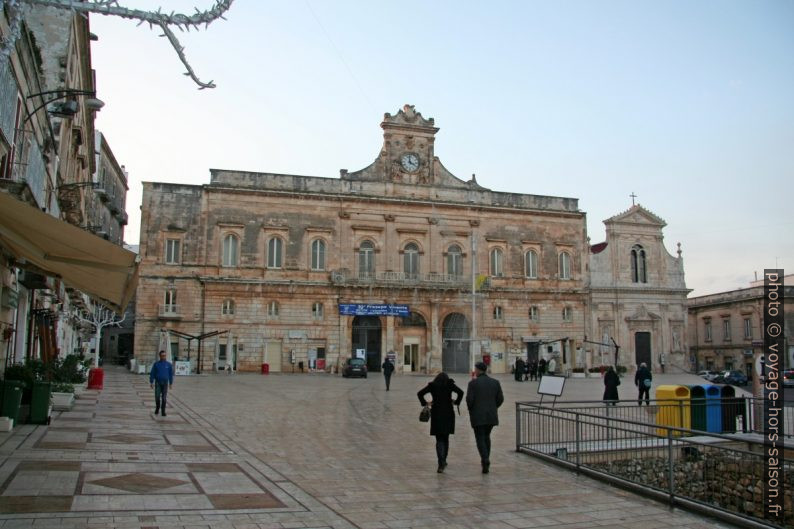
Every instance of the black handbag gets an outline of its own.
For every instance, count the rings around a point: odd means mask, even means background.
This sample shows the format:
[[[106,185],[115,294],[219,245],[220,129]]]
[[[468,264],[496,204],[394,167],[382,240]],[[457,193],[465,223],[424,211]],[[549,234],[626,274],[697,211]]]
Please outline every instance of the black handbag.
[[[424,406],[420,412],[419,418],[420,422],[427,422],[430,420],[430,416],[431,414],[429,406]]]

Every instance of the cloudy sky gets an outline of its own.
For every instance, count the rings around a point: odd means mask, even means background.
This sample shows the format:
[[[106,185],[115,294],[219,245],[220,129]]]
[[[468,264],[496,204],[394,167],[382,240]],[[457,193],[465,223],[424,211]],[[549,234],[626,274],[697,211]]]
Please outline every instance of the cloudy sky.
[[[218,88],[198,91],[161,32],[122,19],[91,15],[91,29],[100,39],[91,46],[99,96],[106,103],[96,122],[130,176],[128,243],[139,241],[141,181],[208,184],[210,167],[338,178],[339,169],[358,170],[375,160],[382,142],[380,123],[385,112],[395,113],[407,102],[439,126],[435,151],[447,168],[465,181],[475,172],[479,184],[496,191],[575,197],[586,214],[592,244],[604,240],[603,220],[631,207],[631,197],[666,221],[665,245],[672,255],[681,242],[688,286],[698,295],[744,286],[765,268],[781,267],[794,272],[794,1],[522,1],[510,2],[410,1],[236,0],[225,17],[202,31],[178,34],[193,68],[202,80],[214,80]],[[189,13],[212,5],[211,0],[121,1],[135,8],[159,7]]]

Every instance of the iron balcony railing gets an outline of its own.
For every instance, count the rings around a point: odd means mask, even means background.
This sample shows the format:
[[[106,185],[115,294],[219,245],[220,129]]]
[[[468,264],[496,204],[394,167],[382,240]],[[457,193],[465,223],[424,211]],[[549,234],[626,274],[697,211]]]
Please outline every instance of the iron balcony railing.
[[[160,318],[177,318],[181,317],[180,309],[180,305],[174,304],[160,304],[158,313]]]
[[[356,283],[377,283],[405,285],[438,285],[458,287],[464,287],[469,285],[470,281],[463,276],[436,273],[424,274],[411,274],[403,272],[380,272],[376,273],[360,272],[354,277],[345,277],[346,281]]]
[[[613,407],[600,402],[565,402],[553,406],[529,402],[516,402],[516,450],[628,487],[686,508],[702,511],[744,525],[759,527],[794,527],[794,512],[787,510],[778,524],[764,518],[764,442],[753,423],[760,423],[758,411],[759,402],[752,399],[732,398],[720,403],[720,413],[726,407],[734,421],[728,424],[726,433],[711,432],[680,426],[687,414],[692,421],[692,402],[652,401],[650,406],[639,406],[635,403],[620,403]],[[794,461],[786,456],[781,458],[784,499],[780,502],[790,506],[794,497]],[[786,416],[786,430],[789,444],[794,426]]]

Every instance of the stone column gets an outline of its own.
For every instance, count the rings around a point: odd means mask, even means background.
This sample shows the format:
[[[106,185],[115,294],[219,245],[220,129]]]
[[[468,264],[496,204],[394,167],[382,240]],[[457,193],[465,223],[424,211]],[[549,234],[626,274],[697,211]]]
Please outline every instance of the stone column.
[[[442,365],[441,350],[441,334],[439,324],[439,310],[440,304],[436,301],[430,302],[431,310],[430,335],[430,341],[427,354],[427,363],[428,375],[435,369],[441,369]]]
[[[395,345],[395,316],[386,316],[386,327],[385,352],[392,351],[396,352]],[[395,364],[399,366],[399,354],[398,358]]]

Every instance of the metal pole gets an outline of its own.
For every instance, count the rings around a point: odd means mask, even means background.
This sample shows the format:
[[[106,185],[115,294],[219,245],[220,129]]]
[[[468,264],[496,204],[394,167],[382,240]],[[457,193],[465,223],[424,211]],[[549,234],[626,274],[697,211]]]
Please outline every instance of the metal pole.
[[[668,464],[669,496],[670,504],[672,505],[674,501],[674,475],[673,452],[673,448],[672,429],[668,427],[667,431],[668,451]]]
[[[470,351],[470,366],[469,370],[472,374],[474,370],[475,354],[474,347],[475,349],[477,331],[476,328],[476,241],[473,229],[471,235],[472,262],[471,266],[472,292],[471,308],[472,314],[471,319],[472,325]]]
[[[520,452],[520,437],[521,421],[522,419],[520,410],[520,406],[519,402],[516,402],[516,452]]]

